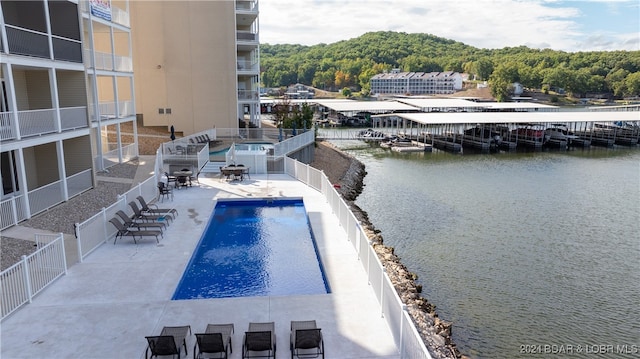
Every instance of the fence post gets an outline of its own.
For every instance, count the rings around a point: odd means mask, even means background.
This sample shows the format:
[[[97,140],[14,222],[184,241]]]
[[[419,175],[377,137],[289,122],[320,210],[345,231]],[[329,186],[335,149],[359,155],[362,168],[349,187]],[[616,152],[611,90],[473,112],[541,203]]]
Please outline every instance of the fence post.
[[[74,226],[74,230],[77,244],[78,252],[78,258],[79,264],[83,262],[82,248],[81,233],[79,227],[80,223],[75,223]]]
[[[372,242],[370,239],[367,239],[368,244],[367,253],[367,268],[368,284],[371,285],[371,273],[370,269],[371,257],[371,252],[373,251]]]
[[[27,256],[23,255],[21,258],[23,263],[24,273],[25,282],[28,298],[28,302],[32,304],[32,293],[30,277],[29,272],[29,268],[28,263]]]
[[[382,271],[380,285],[380,295],[381,317],[384,317],[384,280],[386,273],[386,269],[383,265],[382,267]]]
[[[61,231],[59,234],[61,242],[62,257],[63,261],[64,270],[64,274],[67,275],[67,266],[66,255],[64,239],[64,235]]]
[[[17,199],[15,197],[13,198],[12,198],[10,202],[11,204],[13,216],[13,225],[17,225],[19,222],[17,209],[16,202]]]
[[[399,349],[401,357],[403,357],[404,351],[404,340],[403,336],[404,332],[403,333],[404,325],[404,321],[405,315],[408,315],[407,310],[407,305],[403,303],[401,307],[400,331],[399,336],[399,341],[400,347]]]

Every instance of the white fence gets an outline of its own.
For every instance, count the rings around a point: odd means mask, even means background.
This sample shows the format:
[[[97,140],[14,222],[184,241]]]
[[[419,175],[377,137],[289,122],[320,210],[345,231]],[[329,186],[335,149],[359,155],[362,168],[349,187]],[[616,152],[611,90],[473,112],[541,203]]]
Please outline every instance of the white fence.
[[[355,216],[323,172],[289,158],[285,158],[285,172],[291,176],[324,194],[334,213],[338,218],[341,225],[345,230],[349,240],[356,249],[359,258],[368,276],[369,282],[380,304],[381,312],[389,326],[399,349],[401,358],[432,358],[429,353],[409,314],[406,309],[406,305],[402,302],[385,271],[384,267],[377,256],[366,235]]]
[[[26,303],[31,303],[33,297],[36,295],[56,279],[66,273],[66,264],[63,233],[56,235],[48,235],[40,234],[36,235],[36,244],[39,246],[37,251],[28,256],[23,256],[21,261],[10,267],[0,273],[1,301],[2,320]]]

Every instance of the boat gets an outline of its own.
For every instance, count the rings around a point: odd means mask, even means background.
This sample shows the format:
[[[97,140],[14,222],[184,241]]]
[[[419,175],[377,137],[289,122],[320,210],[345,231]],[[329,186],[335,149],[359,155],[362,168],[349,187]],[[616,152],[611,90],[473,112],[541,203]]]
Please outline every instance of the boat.
[[[550,139],[561,140],[565,140],[569,142],[572,140],[579,138],[568,130],[567,126],[563,124],[552,124],[545,129],[545,133]]]
[[[495,148],[499,146],[502,141],[502,138],[499,132],[489,126],[477,125],[476,126],[468,129],[464,131],[465,140],[479,141],[489,143],[490,147]]]
[[[535,124],[524,124],[510,132],[515,135],[520,139],[543,143],[547,141],[549,137],[545,132],[545,128],[543,125]]]
[[[575,135],[569,131],[567,126],[563,124],[552,124],[544,130],[547,137],[546,144],[553,146],[562,147],[566,147],[579,138],[579,137]]]
[[[383,133],[384,132],[374,130],[369,128],[370,129],[363,130],[358,133],[356,137],[359,139],[364,140],[383,140],[388,139],[388,138],[387,134]]]

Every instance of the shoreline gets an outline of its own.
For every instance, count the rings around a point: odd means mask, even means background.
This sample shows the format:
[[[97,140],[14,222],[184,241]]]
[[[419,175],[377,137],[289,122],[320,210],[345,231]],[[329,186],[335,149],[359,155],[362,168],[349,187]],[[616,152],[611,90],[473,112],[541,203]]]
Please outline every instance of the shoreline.
[[[436,312],[436,306],[421,296],[422,286],[416,283],[418,276],[410,271],[402,264],[401,259],[394,252],[394,248],[384,245],[384,240],[380,230],[376,229],[369,219],[368,214],[354,203],[357,198],[362,192],[364,179],[366,172],[364,164],[352,156],[345,153],[330,143],[323,141],[316,141],[315,160],[310,165],[316,169],[323,170],[331,182],[336,185],[336,189],[343,197],[353,213],[361,223],[366,234],[385,268],[390,279],[413,320],[422,338],[434,359],[465,358],[459,351],[452,339],[452,323],[441,320]]]

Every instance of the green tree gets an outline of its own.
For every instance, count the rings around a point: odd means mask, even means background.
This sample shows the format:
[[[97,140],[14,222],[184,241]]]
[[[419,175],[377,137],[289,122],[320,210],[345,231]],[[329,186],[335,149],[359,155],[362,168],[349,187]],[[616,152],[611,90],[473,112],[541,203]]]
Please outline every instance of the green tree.
[[[626,87],[624,95],[627,96],[640,96],[640,72],[636,72],[628,75],[625,80]]]
[[[474,63],[477,76],[481,79],[484,80],[488,80],[491,75],[493,72],[494,66],[492,61],[488,58],[480,58]]]

